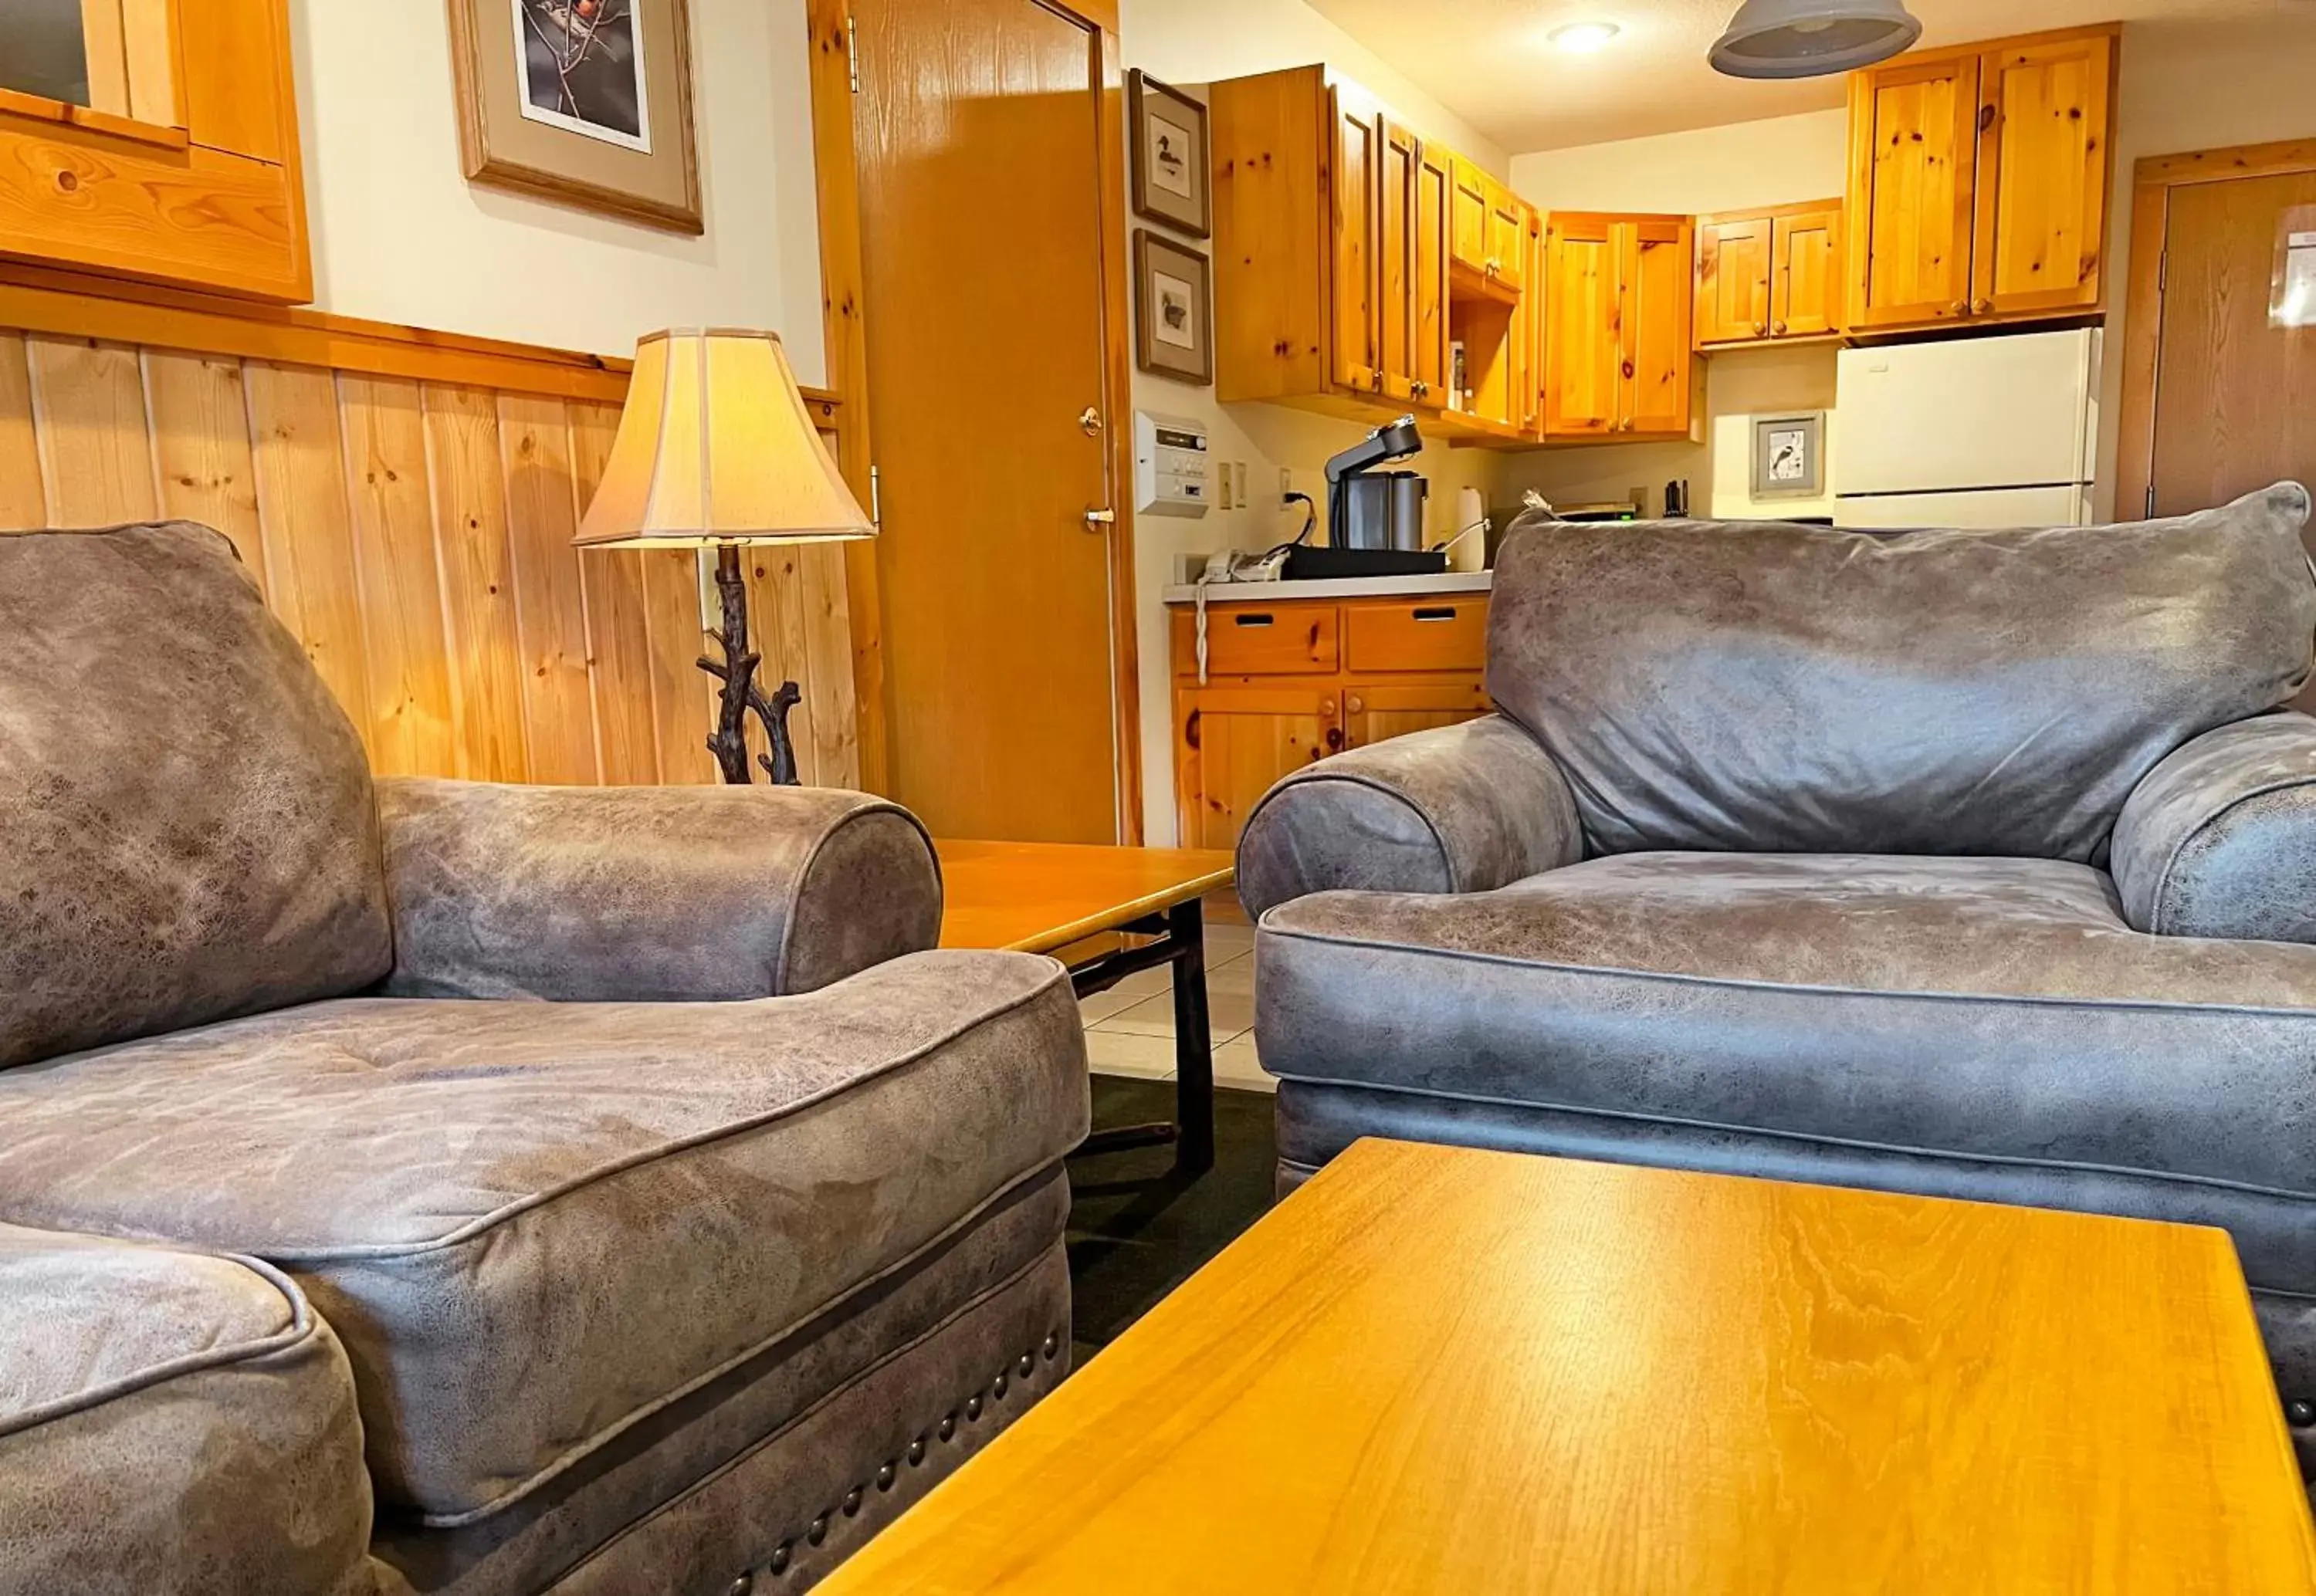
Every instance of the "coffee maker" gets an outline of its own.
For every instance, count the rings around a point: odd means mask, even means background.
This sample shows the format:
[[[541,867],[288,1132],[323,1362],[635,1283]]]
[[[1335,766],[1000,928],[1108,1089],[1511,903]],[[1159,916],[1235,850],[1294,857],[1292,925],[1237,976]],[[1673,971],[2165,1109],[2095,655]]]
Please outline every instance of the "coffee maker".
[[[1324,474],[1329,492],[1329,541],[1336,549],[1421,551],[1423,542],[1423,515],[1429,481],[1414,472],[1376,472],[1375,467],[1417,454],[1423,447],[1412,415],[1404,415],[1327,462]]]

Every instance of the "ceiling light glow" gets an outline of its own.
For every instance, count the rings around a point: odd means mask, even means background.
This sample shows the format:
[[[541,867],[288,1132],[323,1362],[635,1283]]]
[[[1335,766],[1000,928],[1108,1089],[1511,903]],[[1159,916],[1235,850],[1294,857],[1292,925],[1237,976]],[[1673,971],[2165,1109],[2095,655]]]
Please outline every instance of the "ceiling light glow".
[[[1570,23],[1554,29],[1546,35],[1547,42],[1562,49],[1578,53],[1591,53],[1603,49],[1619,34],[1620,29],[1617,23],[1598,21]]]

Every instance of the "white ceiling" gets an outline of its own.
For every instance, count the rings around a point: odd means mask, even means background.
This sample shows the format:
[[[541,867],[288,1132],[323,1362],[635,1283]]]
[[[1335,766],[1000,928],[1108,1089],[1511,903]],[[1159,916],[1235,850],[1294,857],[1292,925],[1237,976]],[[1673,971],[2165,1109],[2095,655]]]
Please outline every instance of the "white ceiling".
[[[1844,102],[1839,77],[1780,83],[1748,82],[1721,76],[1706,64],[1706,51],[1737,8],[1738,0],[1307,0],[1312,6],[1501,146],[1514,153],[1608,141],[1835,107]],[[2107,21],[2194,22],[2211,19],[2316,13],[2310,0],[1911,0],[1911,9],[1925,22],[1924,46]],[[1614,21],[1622,31],[1608,48],[1590,55],[1571,54],[1545,42],[1548,31],[1569,22]]]

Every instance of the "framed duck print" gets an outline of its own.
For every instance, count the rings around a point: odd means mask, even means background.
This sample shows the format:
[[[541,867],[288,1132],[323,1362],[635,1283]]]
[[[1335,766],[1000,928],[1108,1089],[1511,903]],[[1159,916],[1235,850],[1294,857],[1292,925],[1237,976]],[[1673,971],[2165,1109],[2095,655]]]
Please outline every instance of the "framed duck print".
[[[1136,70],[1128,76],[1129,124],[1133,147],[1132,203],[1136,213],[1198,238],[1208,237],[1211,231],[1207,106],[1181,93]]]
[[[465,174],[476,182],[526,191],[607,214],[696,235],[703,230],[692,114],[690,44],[687,0],[449,0]]]

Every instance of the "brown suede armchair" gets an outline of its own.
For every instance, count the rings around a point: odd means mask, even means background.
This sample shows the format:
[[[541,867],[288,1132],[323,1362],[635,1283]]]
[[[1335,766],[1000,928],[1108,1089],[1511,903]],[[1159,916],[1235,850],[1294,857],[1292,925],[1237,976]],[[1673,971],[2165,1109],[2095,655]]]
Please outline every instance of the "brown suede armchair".
[[[1523,517],[1499,561],[1487,679],[1499,715],[1322,760],[1273,788],[1250,820],[1238,855],[1243,895],[1259,918],[1256,1033],[1262,1063],[1277,1076],[1280,1182],[1290,1186],[1360,1135],[1395,1136],[2224,1225],[2234,1235],[2304,1461],[2316,1459],[2316,719],[2282,710],[2310,680],[2316,585],[2302,540],[2310,495],[2288,483],[2200,515],[2131,526],[1874,536],[1781,525],[1572,526]]]
[[[0,537],[0,1592],[601,1592],[803,1589],[1061,1378],[1069,1343],[1064,1153],[1083,1137],[1088,1112],[1083,1038],[1066,973],[1044,958],[936,951],[941,891],[931,844],[905,811],[860,794],[756,788],[581,790],[371,778],[355,732],[217,533],[174,524]]]

